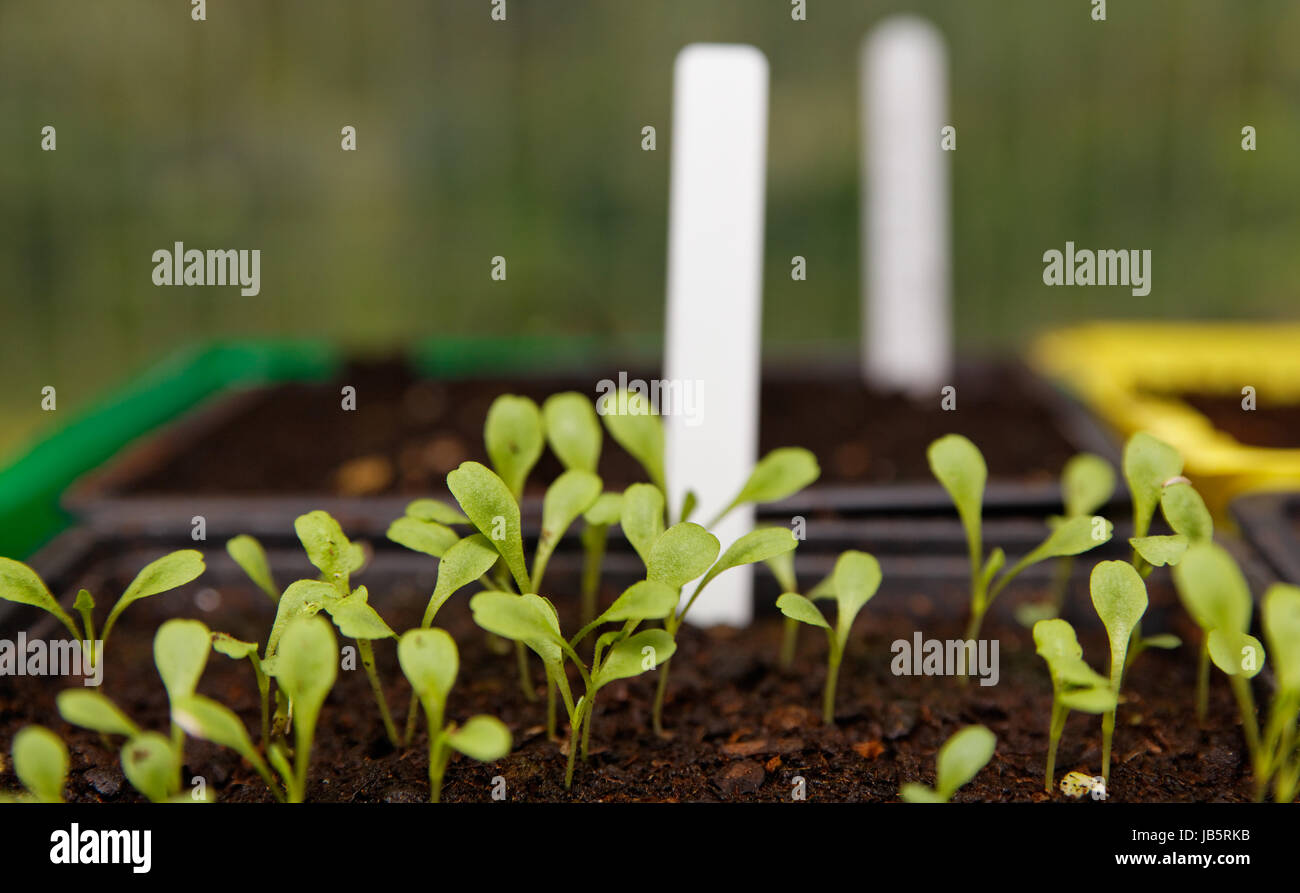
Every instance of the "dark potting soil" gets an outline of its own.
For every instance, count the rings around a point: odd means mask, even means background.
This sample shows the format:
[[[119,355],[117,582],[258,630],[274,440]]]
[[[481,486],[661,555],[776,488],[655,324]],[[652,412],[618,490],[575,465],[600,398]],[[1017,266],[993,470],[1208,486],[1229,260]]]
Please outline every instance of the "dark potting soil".
[[[1241,395],[1203,394],[1179,394],[1179,398],[1207,417],[1217,429],[1231,436],[1241,444],[1247,446],[1286,449],[1300,448],[1300,403],[1272,404],[1262,397],[1253,410],[1243,409]]]
[[[997,735],[996,755],[975,780],[956,795],[957,801],[1041,801],[1067,798],[1042,791],[1051,688],[1028,631],[1011,623],[991,622],[985,636],[1000,640],[1000,680],[996,686],[962,685],[956,678],[892,676],[890,643],[921,630],[926,638],[960,638],[964,618],[935,606],[962,601],[955,584],[901,584],[866,607],[857,622],[840,680],[836,726],[819,723],[826,640],[817,630],[801,629],[799,657],[790,672],[777,668],[782,619],[764,615],[748,630],[686,628],[674,659],[664,721],[672,737],[660,740],[649,729],[653,674],[612,684],[601,691],[588,764],[578,764],[572,791],[563,789],[564,743],[549,740],[544,731],[544,699],[529,704],[519,693],[513,653],[495,654],[458,594],[438,617],[459,643],[462,669],[448,706],[449,718],[461,721],[478,712],[502,717],[514,735],[514,753],[491,766],[457,757],[446,772],[445,801],[488,801],[499,776],[511,801],[789,801],[801,777],[811,801],[894,801],[903,782],[933,783],[936,748],[963,725],[983,722]],[[1113,801],[1242,801],[1250,798],[1250,782],[1234,703],[1221,677],[1214,677],[1209,727],[1201,731],[1194,718],[1195,650],[1188,645],[1177,651],[1144,653],[1130,676],[1116,734],[1110,794]],[[362,669],[343,672],[322,713],[312,757],[309,800],[345,802],[421,802],[427,798],[427,744],[422,727],[412,748],[395,752],[388,744]],[[265,638],[273,607],[261,592],[240,586],[204,590],[193,586],[132,605],[109,644],[104,691],[144,728],[166,730],[166,696],[152,664],[151,641],[157,626],[167,616],[192,616],[243,639]],[[32,721],[48,725],[70,744],[69,799],[88,802],[138,800],[120,770],[118,747],[106,750],[97,735],[66,725],[55,712],[54,695],[73,681],[31,677],[0,677],[0,743],[6,751],[15,731]],[[186,743],[184,779],[201,778],[221,801],[268,802],[272,799],[255,772],[231,752],[192,739]],[[234,708],[257,737],[258,700],[248,663],[212,655],[198,690]],[[1072,713],[1059,751],[1056,782],[1069,770],[1100,772],[1100,719]],[[372,602],[398,631],[418,623],[428,589],[414,583],[372,596]],[[377,643],[375,650],[391,707],[400,724],[410,696],[390,643]],[[1098,668],[1108,659],[1104,631],[1078,616],[1085,656]],[[1173,631],[1194,643],[1196,633],[1175,609]],[[1153,608],[1173,598],[1164,585],[1152,585]],[[1082,580],[1071,602],[1080,613],[1088,604]],[[7,766],[0,773],[0,789],[18,784]],[[1007,602],[1041,595],[1025,591],[1003,595]],[[540,668],[532,661],[537,694],[543,695]]]
[[[328,492],[348,496],[442,492],[446,474],[464,460],[486,461],[482,432],[488,406],[500,393],[517,393],[540,401],[559,390],[575,390],[596,396],[597,375],[588,379],[430,380],[417,378],[401,363],[357,365],[332,384],[286,384],[258,392],[220,425],[123,484],[132,493],[277,494]],[[932,482],[924,450],[935,438],[959,429],[984,449],[991,475],[1009,480],[1052,481],[1076,449],[1061,431],[1057,419],[1017,368],[980,367],[966,376],[956,375],[957,410],[941,411],[938,396],[921,404],[903,395],[872,392],[851,377],[770,377],[762,386],[760,450],[793,445],[810,448],[821,462],[823,483]],[[633,460],[607,438],[599,471],[611,490],[645,478]],[[551,481],[562,470],[548,449],[531,481]],[[342,411],[340,390],[345,384],[356,387],[356,410]]]

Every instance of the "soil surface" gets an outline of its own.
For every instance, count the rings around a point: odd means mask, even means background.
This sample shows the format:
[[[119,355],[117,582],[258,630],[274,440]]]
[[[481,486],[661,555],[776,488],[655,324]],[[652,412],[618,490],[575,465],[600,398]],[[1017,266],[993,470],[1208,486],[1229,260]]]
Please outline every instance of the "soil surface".
[[[1042,791],[1051,687],[1029,632],[1007,617],[1013,602],[1042,597],[1031,585],[1003,595],[984,633],[1000,642],[1000,681],[987,687],[949,677],[893,676],[890,643],[919,631],[927,638],[960,638],[964,624],[964,592],[956,583],[889,582],[859,617],[841,673],[836,726],[819,722],[826,644],[820,630],[802,628],[797,661],[789,672],[777,666],[783,619],[766,614],[747,630],[685,628],[673,661],[665,721],[672,737],[660,740],[649,729],[653,674],[609,685],[601,691],[589,762],[578,766],[572,791],[563,789],[564,746],[544,734],[544,699],[530,704],[520,694],[513,653],[497,654],[470,618],[464,592],[451,599],[437,620],[456,637],[461,653],[461,675],[448,703],[448,716],[459,721],[479,712],[500,716],[514,733],[515,751],[497,764],[484,765],[459,757],[449,766],[443,795],[446,801],[489,801],[494,777],[502,777],[511,801],[788,801],[801,777],[810,801],[895,801],[904,782],[933,783],[936,749],[964,724],[985,723],[997,736],[996,755],[975,780],[956,795],[958,801],[1035,801],[1067,799],[1058,790]],[[1193,715],[1195,651],[1186,646],[1174,652],[1147,651],[1127,681],[1116,735],[1110,794],[1112,801],[1239,801],[1250,799],[1250,782],[1234,703],[1221,675],[1214,675],[1209,726],[1199,730]],[[310,800],[353,802],[407,802],[427,799],[427,747],[423,726],[413,747],[399,752],[389,747],[363,672],[344,670],[323,711],[312,756]],[[166,698],[151,661],[152,633],[167,616],[190,616],[244,639],[264,639],[274,612],[269,599],[249,586],[192,586],[132,605],[108,645],[104,691],[146,729],[166,730]],[[79,802],[138,800],[119,769],[118,742],[106,750],[98,735],[67,726],[54,710],[55,694],[76,680],[4,676],[0,681],[0,744],[6,755],[14,732],[30,722],[44,723],[67,741],[72,755],[68,797]],[[186,744],[184,778],[202,777],[220,801],[270,801],[270,794],[251,768],[230,751],[192,740]],[[213,654],[198,689],[235,709],[257,738],[258,700],[248,663]],[[1100,718],[1072,713],[1060,746],[1056,783],[1069,770],[1100,773]],[[418,623],[433,578],[372,594],[371,602],[400,631]],[[1066,614],[1079,628],[1086,659],[1104,671],[1107,641],[1091,610],[1080,578]],[[1153,582],[1149,632],[1171,629],[1192,644],[1197,638],[1164,582]],[[392,711],[404,718],[410,692],[397,667],[393,642],[375,645]],[[37,624],[28,634],[55,637],[59,631],[32,608],[9,620]],[[91,575],[77,583],[116,593],[125,582]],[[7,764],[0,773],[0,789],[18,784]],[[559,601],[564,629],[576,628],[566,602]],[[540,666],[532,660],[536,693],[544,694]],[[1257,681],[1260,704],[1266,703],[1265,673]]]
[[[1179,394],[1179,398],[1207,417],[1215,427],[1246,446],[1288,449],[1300,448],[1300,404],[1270,404],[1265,401],[1259,402],[1254,410],[1243,410],[1241,395],[1203,394]]]
[[[487,461],[481,434],[489,403],[501,393],[517,393],[540,401],[554,392],[574,390],[596,396],[599,375],[581,379],[432,380],[416,378],[402,363],[356,365],[331,384],[288,384],[256,392],[230,417],[134,479],[117,484],[132,493],[277,494],[321,492],[322,482],[336,495],[424,494],[442,490],[446,473],[465,460]],[[992,477],[1027,481],[1052,481],[1078,448],[1063,434],[1054,412],[1018,368],[978,367],[953,377],[958,390],[956,411],[941,411],[938,396],[921,404],[903,395],[873,392],[851,377],[769,376],[762,387],[760,451],[796,444],[811,449],[821,462],[823,483],[933,482],[924,453],[931,440],[957,429],[965,433],[984,450]],[[644,472],[607,437],[599,471],[611,490],[644,479]],[[533,482],[553,480],[562,470],[548,449],[531,478]],[[356,410],[342,411],[340,389],[345,384],[357,388]]]

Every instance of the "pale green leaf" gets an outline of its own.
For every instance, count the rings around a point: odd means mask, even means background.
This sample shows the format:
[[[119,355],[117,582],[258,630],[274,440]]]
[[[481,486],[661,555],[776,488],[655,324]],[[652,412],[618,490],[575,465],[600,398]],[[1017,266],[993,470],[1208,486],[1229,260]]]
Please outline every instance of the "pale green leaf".
[[[179,774],[176,754],[167,738],[157,732],[145,732],[127,741],[121,752],[122,771],[132,786],[153,802],[163,802],[176,792],[179,782]]]
[[[838,609],[836,627],[837,637],[842,647],[846,642],[854,620],[861,609],[876,593],[882,581],[882,571],[876,558],[865,552],[850,550],[841,554],[837,560],[833,573],[833,585]]]
[[[327,601],[322,607],[328,612],[341,633],[346,637],[359,640],[374,640],[388,638],[396,638],[396,634],[368,602],[368,591],[363,585],[346,597]]]
[[[469,519],[459,510],[440,499],[428,498],[415,499],[407,505],[405,511],[406,516],[415,520],[443,525],[466,525],[470,523]]]
[[[503,758],[509,754],[512,747],[512,737],[508,728],[497,718],[486,715],[476,715],[448,735],[447,742],[452,748],[480,762],[492,762]]]
[[[940,749],[937,756],[936,787],[938,793],[946,799],[951,797],[959,788],[970,782],[992,757],[996,746],[996,738],[990,730],[980,724],[963,728],[948,739]]]
[[[777,608],[786,616],[802,623],[830,630],[830,626],[820,611],[812,601],[796,593],[787,592],[779,596],[776,603]]]
[[[1160,501],[1165,483],[1181,474],[1183,467],[1182,457],[1172,446],[1144,432],[1138,432],[1131,437],[1125,445],[1122,464],[1124,477],[1130,491],[1134,509],[1134,532],[1137,537],[1146,536],[1156,506]]]
[[[1300,587],[1287,584],[1274,584],[1266,591],[1263,599],[1262,622],[1264,633],[1273,657],[1273,663],[1279,687],[1290,695],[1300,695]]]
[[[442,559],[445,554],[460,538],[459,534],[441,522],[418,519],[407,516],[393,521],[388,528],[386,535],[389,540],[408,549]]]
[[[583,518],[589,525],[598,526],[609,526],[620,522],[623,502],[623,495],[615,492],[605,492],[584,513]]]
[[[336,640],[330,624],[318,616],[300,616],[289,621],[277,653],[276,674],[277,682],[287,693],[292,700],[296,723],[302,721],[309,728],[314,726],[317,715],[337,677],[339,652]]]
[[[265,550],[258,540],[248,535],[239,535],[227,541],[226,548],[229,555],[244,571],[253,582],[274,600],[279,600],[280,591],[274,580]]]
[[[357,562],[353,544],[344,533],[336,520],[326,512],[317,510],[298,517],[295,521],[295,531],[307,554],[309,560],[322,574],[324,580],[333,584],[344,594],[350,589],[349,580]]]
[[[172,702],[171,715],[172,721],[189,735],[195,738],[209,741],[232,750],[254,765],[261,764],[261,756],[256,750],[243,723],[233,711],[218,702],[203,696],[195,694]]]
[[[544,443],[542,415],[534,401],[526,397],[506,394],[495,399],[489,409],[484,428],[485,445],[493,467],[516,501],[520,498],[528,475],[542,454]],[[465,511],[472,519],[474,514]]]
[[[1214,528],[1212,518],[1202,498],[1189,483],[1178,481],[1164,487],[1161,494],[1162,513],[1172,529],[1178,534],[1184,535],[1189,542],[1207,542],[1212,540]]]
[[[1111,499],[1116,485],[1116,474],[1109,462],[1099,456],[1089,453],[1079,453],[1066,462],[1062,474],[1062,493],[1064,509],[1067,516],[1092,515]]]
[[[60,738],[47,728],[37,725],[28,725],[19,730],[14,738],[12,746],[13,769],[20,782],[41,802],[48,803],[62,802],[69,766],[69,758],[67,750]]]
[[[96,690],[84,689],[66,689],[57,695],[56,702],[60,716],[71,724],[99,732],[133,737],[140,733],[139,727],[106,696]]]
[[[210,629],[200,621],[185,619],[172,619],[165,622],[157,631],[154,641],[154,660],[171,703],[193,694],[207,662],[212,642]]]
[[[1217,667],[1227,675],[1252,678],[1262,670],[1266,657],[1263,645],[1254,637],[1246,633],[1225,629],[1214,629],[1209,632],[1207,644],[1211,659]]]
[[[742,536],[729,546],[718,560],[708,572],[701,584],[701,588],[721,573],[733,568],[766,560],[795,549],[798,543],[791,530],[783,527],[756,529]]]
[[[552,450],[566,469],[596,473],[602,445],[603,434],[592,401],[582,393],[571,391],[552,395],[543,403],[542,410],[546,438]]]
[[[981,523],[982,503],[987,476],[987,467],[980,451],[969,439],[961,435],[949,434],[931,443],[927,450],[927,458],[932,473],[949,494],[961,519],[972,556],[982,555],[982,534]]]
[[[426,609],[422,625],[430,626],[441,607],[453,594],[481,577],[491,569],[500,555],[488,539],[481,534],[474,534],[459,541],[449,549],[440,561],[435,589]]]
[[[518,587],[526,592],[530,584],[524,557],[519,506],[504,481],[489,469],[478,462],[466,461],[447,476],[448,487],[475,527],[484,535],[503,558]]]
[[[592,674],[592,686],[597,689],[617,679],[629,678],[654,669],[671,658],[675,651],[676,645],[672,635],[661,629],[652,629],[639,632],[620,641],[611,648],[602,661],[600,667]]]
[[[1199,542],[1190,544],[1183,558],[1173,570],[1175,585],[1184,607],[1203,630],[1219,629],[1243,632],[1249,627],[1252,604],[1248,584],[1236,562],[1226,550],[1216,544]]]
[[[709,570],[717,556],[720,548],[717,538],[699,525],[692,522],[682,522],[671,527],[660,535],[650,550],[647,562],[647,579],[663,583],[680,591],[682,586]]]
[[[808,450],[797,446],[773,449],[758,462],[745,484],[729,505],[727,510],[746,503],[763,503],[777,501],[792,495],[817,480],[820,471],[815,455]]]
[[[678,602],[680,590],[660,582],[649,580],[642,580],[627,588],[601,616],[604,622],[622,622],[632,620],[646,620],[663,619],[672,613]]]
[[[1130,546],[1148,563],[1156,567],[1176,565],[1180,562],[1188,547],[1188,539],[1181,534],[1167,535],[1155,535],[1143,537],[1133,537],[1129,539]]]
[[[442,717],[448,696],[455,682],[459,667],[458,650],[452,637],[442,629],[425,628],[408,631],[401,636],[398,645],[398,659],[403,672],[427,710],[436,717]]]
[[[664,531],[664,514],[665,504],[664,495],[656,485],[642,483],[629,486],[623,494],[621,517],[621,525],[625,535],[645,564],[649,565],[651,549]]]
[[[38,574],[25,564],[6,558],[0,558],[0,597],[8,601],[40,608],[52,614],[61,621],[77,641],[84,638],[71,617],[58,603]]]
[[[214,650],[232,659],[238,660],[247,658],[258,653],[258,643],[239,640],[225,633],[213,631],[211,643]]]
[[[172,590],[188,583],[200,576],[205,570],[202,554],[195,550],[180,550],[161,557],[142,569],[115,605],[106,622],[101,639],[106,641],[115,622],[126,607],[138,600]]]
[[[1107,631],[1111,658],[1111,688],[1118,692],[1125,663],[1128,647],[1133,630],[1141,620],[1148,606],[1148,597],[1145,585],[1140,575],[1130,563],[1121,561],[1102,561],[1095,566],[1090,577],[1090,594],[1095,609]]]
[[[615,393],[603,395],[598,401],[597,408],[608,432],[619,445],[642,465],[653,484],[663,491],[667,490],[664,473],[664,430],[660,419],[654,414],[649,400],[639,393],[620,390]]]
[[[900,790],[900,800],[909,803],[946,803],[947,799],[930,787],[916,783],[906,783]]]

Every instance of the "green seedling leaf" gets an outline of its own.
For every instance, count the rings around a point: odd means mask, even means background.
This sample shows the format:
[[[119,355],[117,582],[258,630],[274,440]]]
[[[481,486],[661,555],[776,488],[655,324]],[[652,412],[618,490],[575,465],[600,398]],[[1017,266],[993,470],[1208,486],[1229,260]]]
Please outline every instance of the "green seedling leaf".
[[[1109,541],[1113,532],[1113,524],[1099,516],[1081,516],[1067,519],[1054,529],[1043,542],[1017,564],[1020,569],[1047,559],[1079,555]]]
[[[274,580],[264,548],[258,540],[248,535],[239,535],[227,541],[226,548],[229,555],[244,571],[253,582],[276,602],[280,596],[280,591]]]
[[[347,538],[337,521],[326,512],[317,509],[295,519],[295,530],[307,554],[309,560],[322,574],[324,580],[333,584],[344,593],[348,592],[350,574],[359,567],[353,543]]]
[[[1148,606],[1148,597],[1145,585],[1139,573],[1126,561],[1102,561],[1095,566],[1090,576],[1090,589],[1092,602],[1108,633],[1111,661],[1110,685],[1113,691],[1119,691],[1129,643],[1134,629],[1140,622]]]
[[[261,766],[263,762],[242,722],[235,713],[220,703],[201,695],[194,694],[172,702],[171,719],[191,737],[209,741],[232,750],[255,766]]]
[[[205,566],[201,553],[195,550],[180,550],[162,557],[146,566],[136,577],[115,605],[106,622],[101,639],[106,642],[113,626],[123,610],[135,601],[175,589],[192,581],[204,572]]]
[[[464,514],[454,507],[439,499],[429,498],[422,498],[414,500],[406,506],[405,515],[414,520],[445,525],[467,525],[471,522]]]
[[[698,506],[698,493],[693,489],[688,489],[683,496],[683,503],[679,520],[684,521],[689,520]]]
[[[542,416],[535,402],[526,397],[506,394],[496,398],[489,409],[484,429],[484,439],[492,466],[504,482],[515,500],[520,498],[528,475],[542,454],[544,443]]]
[[[267,673],[273,676],[272,660],[278,649],[280,640],[288,624],[295,618],[313,616],[319,612],[327,602],[340,597],[337,588],[330,583],[314,580],[299,580],[289,585],[280,599],[275,620],[269,635],[265,653],[267,658]]]
[[[665,502],[663,494],[657,486],[649,484],[633,484],[624,491],[622,503],[621,525],[626,536],[645,564],[649,566],[651,550],[664,531],[664,516]]]
[[[841,554],[837,560],[833,573],[833,584],[837,606],[836,635],[842,649],[847,641],[854,620],[861,609],[876,593],[882,581],[882,572],[877,559],[870,554],[854,550],[850,550]]]
[[[466,461],[447,476],[448,487],[473,524],[489,541],[505,561],[517,586],[526,592],[530,584],[524,557],[518,504],[503,480],[479,462]]]
[[[1160,500],[1163,515],[1173,530],[1191,542],[1210,542],[1213,537],[1213,523],[1212,518],[1202,498],[1190,484],[1181,480],[1163,486]]]
[[[67,750],[60,738],[47,728],[37,725],[27,725],[15,735],[12,746],[13,769],[20,782],[39,802],[48,803],[62,802],[69,766],[69,758]]]
[[[623,494],[608,492],[601,494],[592,506],[585,511],[583,517],[587,524],[595,526],[609,526],[620,522],[623,503]]]
[[[709,571],[700,585],[700,589],[724,571],[741,566],[767,560],[795,549],[798,543],[791,530],[781,527],[774,527],[752,531],[737,539],[722,555]]]
[[[55,699],[60,716],[71,724],[102,733],[134,737],[140,734],[140,728],[106,696],[99,692],[86,689],[68,689],[59,693]]]
[[[763,503],[777,501],[793,495],[818,479],[820,471],[815,455],[805,448],[787,447],[772,450],[758,462],[746,483],[725,510],[718,515],[719,519],[738,506],[748,503]]]
[[[173,619],[167,621],[159,628],[154,640],[154,660],[167,692],[170,703],[174,703],[193,694],[207,662],[212,641],[211,632],[205,624],[197,620]]]
[[[1279,688],[1284,692],[1295,694],[1300,693],[1300,587],[1286,584],[1274,584],[1265,593],[1263,600],[1263,630],[1271,652]]]
[[[475,534],[459,541],[449,549],[440,562],[434,592],[426,609],[422,626],[430,627],[438,611],[453,594],[486,574],[498,560],[499,553],[483,534]]]
[[[540,535],[534,562],[534,575],[530,589],[539,589],[548,560],[563,535],[577,518],[591,507],[600,496],[602,484],[600,478],[590,472],[578,470],[564,471],[548,488],[543,503],[542,530]]]
[[[606,428],[615,441],[643,466],[653,484],[663,493],[667,490],[664,472],[664,431],[661,421],[653,412],[648,400],[642,394],[620,390],[600,398],[598,409]]]
[[[552,450],[566,469],[583,471],[596,473],[602,445],[603,433],[591,400],[581,393],[570,391],[550,396],[543,404],[542,409],[546,438]]]
[[[1093,514],[1111,499],[1116,485],[1116,474],[1109,462],[1099,456],[1089,453],[1081,453],[1068,460],[1062,472],[1062,497],[1066,517],[1074,517]]]
[[[718,555],[720,545],[716,537],[695,522],[681,522],[663,532],[654,543],[647,560],[647,579],[668,585],[679,591],[689,581],[695,579],[708,570]]]
[[[1172,634],[1159,634],[1151,637],[1143,637],[1142,642],[1143,646],[1149,648],[1155,648],[1163,650],[1171,650],[1179,648],[1182,643],[1181,639],[1177,636]]]
[[[974,565],[982,561],[982,535],[981,524],[982,502],[987,476],[987,466],[979,449],[963,435],[949,434],[931,443],[927,450],[927,457],[932,473],[948,493],[956,508],[963,525]]]
[[[1144,432],[1138,432],[1129,439],[1125,446],[1122,463],[1124,477],[1130,491],[1134,510],[1134,531],[1136,536],[1141,537],[1147,534],[1156,505],[1160,502],[1165,483],[1182,474],[1183,460],[1178,451],[1166,443]]]
[[[958,789],[971,781],[979,771],[985,767],[994,754],[996,743],[996,736],[983,725],[976,725],[963,728],[947,740],[937,754],[936,790],[946,802]]]
[[[229,658],[236,660],[246,659],[251,655],[257,655],[259,647],[257,643],[239,640],[228,634],[220,632],[213,632],[211,636],[212,649]]]
[[[1210,631],[1208,638],[1208,648],[1211,659],[1218,668],[1229,676],[1241,676],[1245,678],[1253,678],[1263,667],[1266,655],[1262,643],[1249,634],[1235,630],[1215,629]]]
[[[80,641],[85,638],[69,614],[60,606],[38,574],[25,564],[6,558],[0,558],[0,597],[8,601],[40,608],[55,616],[72,634],[74,639]]]
[[[1236,562],[1226,550],[1216,544],[1197,542],[1189,546],[1183,558],[1173,570],[1175,585],[1184,607],[1203,630],[1219,629],[1243,632],[1248,628],[1252,606],[1248,584]]]
[[[778,597],[776,604],[779,610],[786,616],[805,624],[831,630],[831,626],[825,619],[821,612],[812,601],[797,593],[787,592]]]
[[[917,783],[906,783],[900,790],[900,799],[908,803],[944,803],[948,801],[935,790],[925,785]]]
[[[618,642],[611,648],[592,677],[593,690],[598,689],[617,679],[630,678],[655,669],[661,664],[671,658],[675,651],[676,645],[672,635],[665,630],[653,629],[639,632]]]
[[[1129,544],[1143,560],[1155,567],[1176,565],[1181,561],[1189,545],[1188,538],[1180,534],[1168,536],[1161,535],[1129,538]]]
[[[372,640],[397,637],[395,633],[368,602],[368,591],[363,585],[347,597],[326,601],[323,607],[328,612],[341,633],[346,637],[359,640]]]
[[[529,596],[489,591],[477,593],[470,601],[470,607],[476,624],[488,631],[508,639],[523,642],[539,654],[545,661],[557,661],[562,657],[561,639],[546,610],[539,603],[540,599],[536,595]]]
[[[680,590],[660,582],[649,580],[642,580],[627,588],[601,616],[601,622],[623,622],[631,620],[645,620],[662,619],[670,615],[678,603]]]
[[[148,799],[154,802],[164,802],[174,794],[178,786],[178,772],[177,757],[170,741],[164,736],[155,732],[144,732],[127,741],[121,752],[121,761],[124,774],[129,782]]]
[[[476,715],[448,735],[447,742],[452,748],[480,762],[492,762],[503,758],[510,753],[512,746],[512,737],[508,728],[497,718],[486,715]]]
[[[1116,709],[1117,701],[1115,693],[1103,685],[1067,690],[1060,694],[1060,703],[1069,709],[1092,714],[1099,714],[1108,713]]]
[[[299,616],[289,621],[276,657],[276,679],[292,701],[296,725],[301,722],[309,729],[313,729],[320,709],[336,679],[338,670],[338,647],[331,626],[319,616]]]
[[[459,662],[458,650],[452,637],[440,628],[410,630],[402,635],[398,644],[398,659],[403,672],[435,724],[439,723],[443,715],[447,698],[458,674]]]
[[[418,519],[408,516],[394,520],[388,528],[386,535],[389,540],[411,550],[435,557],[442,558],[453,545],[460,540],[460,536],[454,530],[440,522]]]
[[[1068,622],[1058,619],[1048,619],[1034,625],[1033,634],[1037,653],[1052,667],[1058,666],[1061,662],[1072,659],[1082,659],[1082,649],[1077,640],[1077,636],[1073,628]]]

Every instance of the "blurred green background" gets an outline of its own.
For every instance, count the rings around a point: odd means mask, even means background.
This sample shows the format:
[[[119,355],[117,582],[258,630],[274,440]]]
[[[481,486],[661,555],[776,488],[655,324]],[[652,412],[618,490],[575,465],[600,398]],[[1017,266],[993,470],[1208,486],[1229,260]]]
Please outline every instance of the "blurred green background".
[[[772,63],[765,325],[768,355],[853,351],[858,325],[858,51],[863,34],[886,14],[911,10],[933,19],[948,37],[952,71],[954,278],[958,338],[966,351],[1012,350],[1041,327],[1093,317],[1294,316],[1300,267],[1300,2],[1280,0],[1111,0],[1106,23],[1091,22],[1089,0],[808,0],[808,21],[791,21],[789,0],[508,0],[505,24],[490,20],[491,0],[209,0],[207,22],[191,22],[188,0],[3,0],[0,14],[0,451],[7,451],[51,419],[38,411],[41,386],[57,385],[61,410],[73,409],[164,354],[204,336],[255,334],[319,335],[374,351],[432,333],[595,333],[620,340],[657,335],[663,322],[672,58],[689,41],[738,41],[759,45]],[[1054,289],[1042,285],[1042,253],[1070,239],[1087,248],[1152,248],[1154,290],[1143,299],[1122,288]],[[261,248],[262,294],[243,298],[235,288],[155,288],[151,254],[179,240],[194,248]],[[359,151],[340,151],[340,128],[357,127]],[[790,281],[790,257],[808,258],[808,281]],[[641,127],[658,127],[658,152],[641,151]],[[39,151],[43,125],[57,127],[57,152]],[[508,281],[489,279],[492,256],[508,258]],[[1240,129],[1257,127],[1259,151],[1242,152]]]

